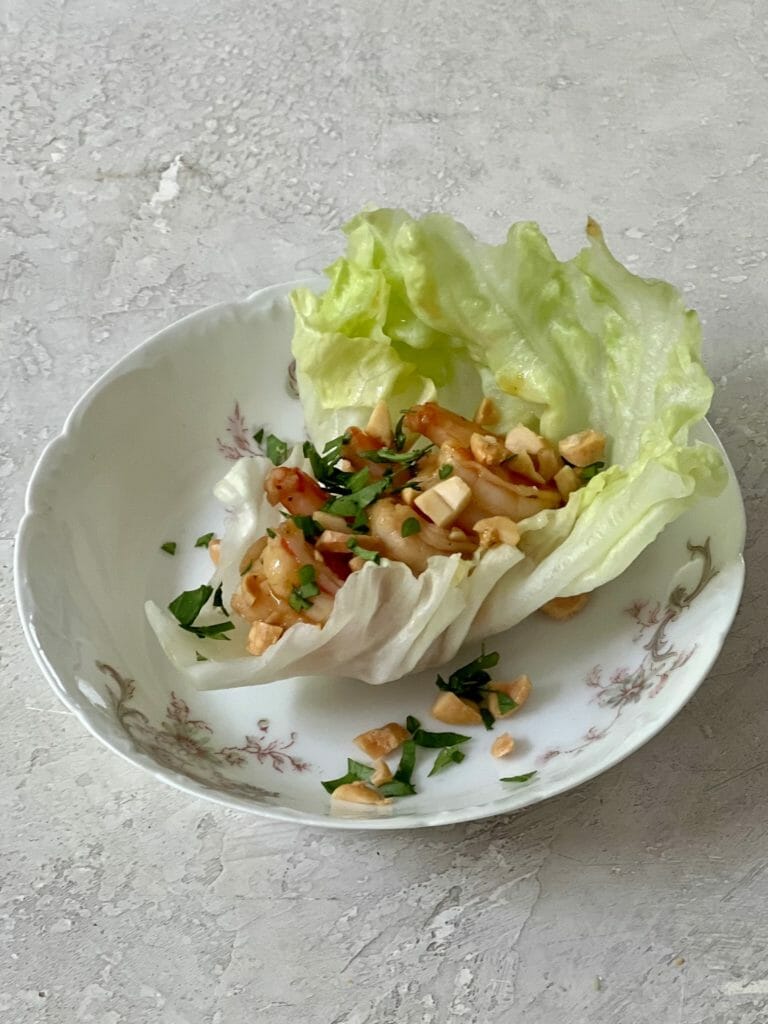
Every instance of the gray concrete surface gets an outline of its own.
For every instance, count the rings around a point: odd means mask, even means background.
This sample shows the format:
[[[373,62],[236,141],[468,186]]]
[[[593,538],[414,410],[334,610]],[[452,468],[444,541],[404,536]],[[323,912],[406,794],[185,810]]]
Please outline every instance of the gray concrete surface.
[[[765,507],[768,202],[768,18],[765,5],[747,0],[540,2],[207,0],[6,0],[0,6],[0,492],[2,740],[0,744],[0,1017],[11,1024],[95,1022],[102,1024],[293,1024],[508,1024],[763,1024],[768,1018],[768,761],[766,755]],[[324,265],[338,250],[337,225],[367,202],[447,210],[492,240],[514,219],[537,218],[563,255],[575,252],[587,212],[599,219],[619,256],[637,271],[674,280],[704,317],[706,362],[718,386],[712,415],[742,482],[750,520],[747,591],[742,609],[714,673],[676,721],[636,756],[580,790],[513,817],[419,834],[329,834],[255,820],[186,798],[115,759],[62,711],[25,648],[12,603],[10,560],[25,484],[37,456],[86,385],[145,336],[190,310]]]

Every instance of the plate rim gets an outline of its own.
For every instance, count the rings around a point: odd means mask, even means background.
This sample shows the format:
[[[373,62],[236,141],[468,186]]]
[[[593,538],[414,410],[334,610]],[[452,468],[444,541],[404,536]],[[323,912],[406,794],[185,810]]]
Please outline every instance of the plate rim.
[[[726,564],[736,572],[729,598],[729,605],[697,678],[641,735],[578,776],[575,780],[565,779],[538,793],[533,786],[530,800],[510,806],[511,794],[492,801],[447,811],[424,812],[404,817],[335,817],[253,802],[206,786],[174,770],[160,766],[139,749],[121,749],[114,738],[104,734],[71,697],[38,641],[33,626],[33,601],[26,585],[27,555],[31,523],[41,510],[36,495],[60,452],[77,431],[80,415],[103,389],[129,371],[141,354],[163,343],[165,336],[221,313],[268,303],[270,299],[284,298],[295,287],[317,285],[322,279],[316,274],[307,274],[292,280],[256,289],[243,299],[218,302],[199,308],[168,324],[133,347],[108,368],[83,393],[67,415],[59,432],[47,443],[38,456],[25,491],[24,510],[15,535],[13,566],[15,601],[24,636],[36,664],[60,701],[92,736],[123,760],[148,773],[157,781],[188,794],[249,815],[299,825],[346,831],[393,831],[458,824],[521,811],[587,783],[619,764],[657,736],[692,698],[708,677],[723,647],[741,603],[746,573],[744,555],[746,516],[743,495],[728,454],[708,420],[704,421],[723,457],[730,478],[734,481],[739,510],[739,554]]]

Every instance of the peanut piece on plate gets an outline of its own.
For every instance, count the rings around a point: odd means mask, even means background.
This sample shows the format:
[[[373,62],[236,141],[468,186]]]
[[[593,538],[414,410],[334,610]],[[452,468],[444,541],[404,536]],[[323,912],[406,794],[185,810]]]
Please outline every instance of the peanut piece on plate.
[[[387,445],[391,444],[393,437],[391,420],[387,404],[384,400],[380,400],[373,409],[368,422],[364,432],[382,441]]]
[[[364,783],[360,781],[343,784],[337,787],[332,794],[332,799],[361,804],[389,804],[391,800],[385,797],[375,789],[368,786]]]
[[[546,447],[537,454],[536,460],[539,472],[546,483],[552,480],[563,467],[563,462],[560,456],[551,447]]]
[[[510,518],[503,516],[493,516],[477,521],[472,530],[479,535],[481,549],[501,544],[516,546],[520,539],[520,533],[516,523]]]
[[[267,649],[278,641],[282,635],[284,631],[282,627],[277,625],[271,625],[265,622],[257,621],[251,625],[248,635],[247,648],[250,654],[257,656],[262,654]]]
[[[491,748],[491,755],[496,758],[501,758],[506,756],[514,750],[515,742],[512,736],[508,733],[502,733],[493,742]]]
[[[351,554],[348,544],[352,535],[347,532],[325,529],[316,542],[315,547],[319,551],[347,554]]]
[[[354,743],[372,760],[382,758],[396,749],[410,736],[407,730],[398,723],[392,722],[381,727],[372,729],[354,738]]]
[[[542,606],[539,610],[548,616],[559,621],[564,621],[570,619],[581,611],[586,605],[591,597],[590,593],[582,594],[569,597],[562,597],[553,599]]]
[[[491,435],[485,435],[478,433],[472,433],[470,440],[470,450],[475,460],[482,465],[489,466],[497,466],[508,457],[509,453],[497,438]]]
[[[476,704],[469,700],[461,698],[449,691],[444,691],[438,696],[433,705],[431,711],[432,716],[443,723],[451,725],[475,725],[482,724],[482,717]]]
[[[565,460],[575,466],[582,468],[601,460],[604,456],[606,440],[606,435],[591,428],[568,436],[560,441],[558,447],[560,453]]]
[[[555,483],[562,498],[566,500],[571,493],[579,489],[582,485],[582,480],[571,466],[565,466],[555,474],[554,479]]]
[[[219,538],[213,538],[208,545],[208,553],[214,565],[218,565],[220,560],[220,550],[221,542]]]
[[[493,426],[499,422],[499,412],[495,402],[490,397],[484,397],[481,402],[473,418],[478,424],[485,426]]]
[[[489,693],[487,699],[487,705],[494,717],[498,719],[507,717],[517,712],[522,705],[526,703],[532,690],[532,684],[530,678],[526,675],[522,675],[511,681],[492,682],[488,684]],[[514,706],[503,710],[497,694],[503,694],[514,702]]]
[[[545,481],[534,465],[531,455],[527,452],[519,452],[507,463],[507,467],[515,473],[536,484],[543,484]]]
[[[369,781],[375,786],[379,786],[392,780],[393,776],[391,770],[385,761],[381,757],[374,762],[374,773]]]
[[[341,532],[345,532],[349,534],[351,530],[349,526],[343,518],[332,514],[322,510],[318,510],[312,514],[312,518],[325,530],[331,530]]]
[[[419,495],[413,503],[420,511],[437,525],[441,527],[449,527],[468,506],[472,497],[472,491],[468,484],[458,476],[452,476]]]
[[[416,498],[419,496],[420,492],[414,488],[410,487],[405,487],[401,493],[401,497],[404,503],[409,506],[413,505]]]
[[[547,447],[547,443],[541,436],[522,424],[518,424],[507,433],[505,440],[505,446],[511,452],[516,454],[521,453],[527,453],[531,455],[536,455],[543,449]]]

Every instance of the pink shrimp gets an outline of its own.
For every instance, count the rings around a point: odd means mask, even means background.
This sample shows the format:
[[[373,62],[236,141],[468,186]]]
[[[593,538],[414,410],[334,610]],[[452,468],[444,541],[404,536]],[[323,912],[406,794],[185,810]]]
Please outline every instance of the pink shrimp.
[[[291,514],[308,515],[320,510],[330,498],[329,493],[309,475],[300,469],[289,467],[277,467],[270,472],[266,481],[265,488],[268,500],[273,505],[282,504]]]

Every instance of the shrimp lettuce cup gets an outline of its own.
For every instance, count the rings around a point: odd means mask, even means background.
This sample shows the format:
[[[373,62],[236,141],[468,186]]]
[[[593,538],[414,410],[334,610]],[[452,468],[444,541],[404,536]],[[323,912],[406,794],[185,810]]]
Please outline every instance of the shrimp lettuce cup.
[[[559,616],[583,604],[585,595],[622,573],[662,529],[701,497],[718,494],[727,475],[719,452],[688,437],[709,406],[713,387],[700,362],[700,322],[671,285],[634,276],[611,255],[595,222],[587,222],[588,246],[570,261],[558,261],[535,223],[514,223],[502,245],[485,245],[446,215],[414,219],[401,210],[362,213],[346,226],[347,254],[328,269],[329,287],[321,296],[304,288],[294,292],[295,328],[292,346],[310,441],[276,457],[256,456],[238,462],[215,491],[232,513],[222,539],[210,548],[217,566],[211,582],[176,599],[166,611],[149,602],[146,613],[168,655],[204,689],[245,685],[299,675],[340,674],[379,684],[452,658],[463,644],[506,630],[543,606]]]

